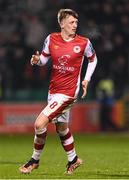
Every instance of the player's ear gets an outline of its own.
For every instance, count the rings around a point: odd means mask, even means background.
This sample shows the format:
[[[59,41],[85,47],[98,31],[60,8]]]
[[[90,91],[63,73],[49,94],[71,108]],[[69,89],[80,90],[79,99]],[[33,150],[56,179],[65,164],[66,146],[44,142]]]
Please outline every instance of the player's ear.
[[[61,29],[64,28],[64,21],[62,20],[59,25],[60,25]]]

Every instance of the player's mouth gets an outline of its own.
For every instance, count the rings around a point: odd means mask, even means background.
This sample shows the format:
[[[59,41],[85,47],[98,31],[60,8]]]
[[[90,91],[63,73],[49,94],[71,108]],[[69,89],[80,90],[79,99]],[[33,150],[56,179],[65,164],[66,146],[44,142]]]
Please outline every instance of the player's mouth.
[[[75,35],[76,32],[76,29],[72,29],[72,31]]]

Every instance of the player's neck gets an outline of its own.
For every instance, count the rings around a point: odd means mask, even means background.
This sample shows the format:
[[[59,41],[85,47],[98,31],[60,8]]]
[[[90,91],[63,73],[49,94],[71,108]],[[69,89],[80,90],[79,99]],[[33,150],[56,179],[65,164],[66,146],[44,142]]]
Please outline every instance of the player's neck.
[[[61,35],[64,41],[70,41],[75,38],[76,35],[75,34],[73,35],[67,34],[63,32],[61,32]]]

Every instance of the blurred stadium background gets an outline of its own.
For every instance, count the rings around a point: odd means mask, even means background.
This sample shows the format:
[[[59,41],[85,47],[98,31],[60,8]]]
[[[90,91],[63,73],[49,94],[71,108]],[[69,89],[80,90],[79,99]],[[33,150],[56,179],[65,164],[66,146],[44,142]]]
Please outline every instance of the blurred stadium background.
[[[30,66],[30,56],[37,50],[41,51],[44,39],[49,33],[58,31],[57,17],[57,11],[61,8],[71,8],[77,11],[79,15],[79,24],[78,33],[88,37],[92,42],[98,57],[98,65],[91,81],[86,99],[83,101],[79,98],[77,103],[73,108],[71,114],[71,121],[75,121],[72,125],[72,131],[76,133],[81,132],[87,132],[110,131],[129,130],[129,0],[47,0],[24,0],[20,1],[10,0],[0,0],[0,82],[0,133],[24,133],[33,131],[33,123],[36,117],[46,103],[49,80],[51,68],[51,64],[49,63],[45,66],[41,68],[36,66],[34,67]],[[112,121],[105,125],[102,118],[101,109],[103,104],[111,107],[110,116],[111,117],[104,116],[107,121]],[[53,127],[50,126],[50,132],[54,131]],[[84,69],[82,73],[82,79],[84,74]],[[88,63],[84,63],[85,68]]]

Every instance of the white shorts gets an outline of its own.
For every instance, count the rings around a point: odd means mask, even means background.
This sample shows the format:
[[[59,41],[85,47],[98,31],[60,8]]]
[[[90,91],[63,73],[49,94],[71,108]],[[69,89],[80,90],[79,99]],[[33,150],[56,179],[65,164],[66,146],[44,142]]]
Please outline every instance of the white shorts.
[[[69,122],[70,109],[73,104],[76,100],[76,99],[70,97],[62,94],[56,93],[58,94],[49,94],[48,97],[48,104],[43,110],[41,113],[42,113],[49,118],[50,122]]]

